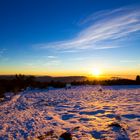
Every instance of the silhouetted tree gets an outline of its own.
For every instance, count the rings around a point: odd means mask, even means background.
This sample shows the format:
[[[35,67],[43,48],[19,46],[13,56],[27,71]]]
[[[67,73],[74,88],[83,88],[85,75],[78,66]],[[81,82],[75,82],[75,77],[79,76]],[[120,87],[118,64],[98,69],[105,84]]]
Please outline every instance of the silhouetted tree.
[[[136,77],[136,81],[139,82],[140,82],[140,76],[138,74]]]

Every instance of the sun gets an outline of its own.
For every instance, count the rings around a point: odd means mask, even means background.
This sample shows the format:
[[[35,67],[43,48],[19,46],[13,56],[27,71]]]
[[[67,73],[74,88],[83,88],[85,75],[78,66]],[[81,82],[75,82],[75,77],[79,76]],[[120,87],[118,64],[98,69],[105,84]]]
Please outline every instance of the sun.
[[[93,68],[91,72],[92,76],[94,76],[99,77],[102,73],[102,71],[98,68]]]

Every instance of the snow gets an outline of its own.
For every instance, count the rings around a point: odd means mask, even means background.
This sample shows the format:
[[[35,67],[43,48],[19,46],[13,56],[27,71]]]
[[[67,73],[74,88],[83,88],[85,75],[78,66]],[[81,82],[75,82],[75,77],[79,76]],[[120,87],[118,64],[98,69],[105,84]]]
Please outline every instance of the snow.
[[[32,89],[24,91],[14,96],[9,100],[0,103],[0,140],[3,139],[5,140],[10,139],[26,139],[30,140],[35,139],[56,140],[61,139],[60,135],[66,132],[72,133],[72,140],[94,140],[98,139],[105,140],[140,140],[140,86],[135,86],[131,88],[128,86],[123,87],[121,86],[114,87],[86,86],[77,86],[70,89],[66,89],[40,90],[38,89],[34,90]]]

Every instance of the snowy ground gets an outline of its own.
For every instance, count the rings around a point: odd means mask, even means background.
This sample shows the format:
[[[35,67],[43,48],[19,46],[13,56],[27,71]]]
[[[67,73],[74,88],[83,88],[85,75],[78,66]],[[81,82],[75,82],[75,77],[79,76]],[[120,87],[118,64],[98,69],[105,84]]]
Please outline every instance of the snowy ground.
[[[78,87],[72,87],[72,89],[64,90],[66,89],[58,89],[46,91],[40,90],[25,91],[18,95],[15,95],[11,100],[0,103],[0,140],[15,139],[21,140],[24,139],[39,139],[54,140],[58,140],[61,134],[65,132],[68,132],[72,134],[72,140],[94,140],[98,139],[105,140],[140,140],[140,87],[130,88],[125,87],[123,88],[118,86],[114,90],[114,87],[105,87],[93,86],[80,86]]]

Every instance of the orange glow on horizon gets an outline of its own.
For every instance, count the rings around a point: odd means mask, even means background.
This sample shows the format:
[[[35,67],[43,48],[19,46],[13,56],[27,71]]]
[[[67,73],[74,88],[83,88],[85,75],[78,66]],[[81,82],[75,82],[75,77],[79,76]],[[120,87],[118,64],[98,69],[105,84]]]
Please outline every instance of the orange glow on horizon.
[[[137,77],[135,76],[140,74],[140,71],[132,70],[131,71],[129,70],[126,72],[125,70],[121,71],[123,70],[113,71],[114,70],[106,71],[108,70],[97,68],[95,69],[91,68],[93,69],[82,70],[84,71],[80,70],[65,70],[67,69],[62,70],[58,70],[54,69],[55,70],[40,69],[42,68],[34,69],[29,69],[31,68],[26,69],[25,67],[17,68],[17,69],[13,67],[9,68],[5,67],[5,68],[0,69],[0,75],[10,75],[21,74],[28,75],[45,76],[52,76],[57,77],[57,76],[61,77],[66,76],[83,76],[95,78],[106,79],[113,77],[118,77],[134,79]]]

